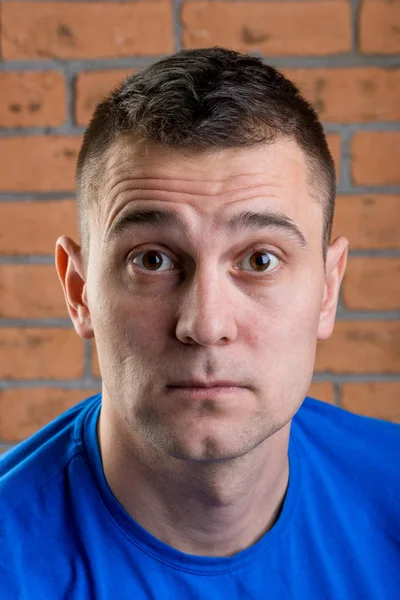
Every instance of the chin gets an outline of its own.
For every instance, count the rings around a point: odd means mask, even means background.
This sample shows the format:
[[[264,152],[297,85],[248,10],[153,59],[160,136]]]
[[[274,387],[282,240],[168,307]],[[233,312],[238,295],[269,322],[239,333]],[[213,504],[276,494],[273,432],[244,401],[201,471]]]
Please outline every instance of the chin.
[[[162,440],[158,440],[157,449],[173,458],[181,460],[185,460],[201,462],[222,462],[237,459],[248,454],[256,447],[265,440],[265,434],[254,435],[250,436],[242,432],[238,435],[231,431],[229,433],[220,431],[219,435],[215,433],[211,434],[209,432],[202,435],[194,435],[193,432],[188,435],[183,439],[173,435],[168,435]]]

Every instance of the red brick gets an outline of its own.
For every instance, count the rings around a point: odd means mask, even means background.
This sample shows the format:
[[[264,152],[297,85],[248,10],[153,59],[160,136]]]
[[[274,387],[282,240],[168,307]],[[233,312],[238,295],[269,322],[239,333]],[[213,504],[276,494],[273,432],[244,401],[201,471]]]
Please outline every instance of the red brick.
[[[0,437],[6,442],[19,442],[30,436],[67,410],[87,398],[102,391],[100,386],[98,389],[63,389],[55,387],[43,387],[41,388],[29,388],[7,389],[0,390]]]
[[[37,328],[2,328],[0,332],[0,379],[38,379],[42,378],[59,379],[79,378],[83,376],[84,346],[83,341],[73,329]]]
[[[217,45],[228,47],[241,52],[253,52],[258,51],[266,55],[328,55],[350,51],[351,47],[351,14],[349,2],[339,0],[335,1],[235,2],[212,1],[185,2],[182,9],[183,43],[185,48],[198,48]]]
[[[166,54],[173,51],[172,3],[166,0],[121,3],[113,2],[84,2],[80,3],[66,2],[33,2],[29,3],[15,2],[2,4],[2,51],[4,59],[67,59],[157,55]]]
[[[24,202],[18,201],[0,202],[0,254],[7,255],[27,255],[32,254],[55,255],[56,241],[62,234],[72,238],[76,243],[80,243],[78,230],[76,200],[55,200]]]
[[[399,167],[400,157],[400,132],[393,131],[389,132],[360,132],[354,135],[351,144],[352,166],[352,179],[353,183],[361,185],[393,185],[400,184],[400,171]]]
[[[388,382],[378,382],[346,383],[342,385],[341,396],[341,407],[358,414],[390,421],[400,424],[400,382]]]
[[[338,182],[340,178],[341,156],[341,136],[338,134],[328,134],[326,136],[327,142],[335,164],[336,172],[336,178]]]
[[[53,71],[47,72],[0,72],[0,127],[58,126],[64,123],[66,116],[65,83],[61,73]]]
[[[382,121],[395,121],[400,119],[400,69],[388,69],[373,67],[362,67],[358,68],[331,68],[289,69],[283,70],[284,74],[298,86],[303,94],[316,109],[322,122],[343,123]]]
[[[334,399],[334,390],[332,382],[314,382],[314,380],[311,384],[310,389],[308,393],[308,396],[328,403],[333,405],[335,404]]]
[[[332,240],[341,235],[346,236],[349,240],[350,250],[359,249],[393,249],[400,248],[399,226],[400,220],[400,196],[367,194],[350,196],[344,195],[337,197],[332,235]]]
[[[346,308],[352,309],[369,310],[400,310],[400,258],[383,258],[371,257],[365,258],[353,257],[348,260],[347,266],[342,286],[343,301]]]
[[[359,46],[361,51],[367,53],[387,54],[398,53],[400,50],[400,2],[391,2],[379,0],[365,0],[361,4],[359,23]]]
[[[69,318],[64,295],[55,266],[51,265],[0,265],[0,318]]]
[[[77,124],[86,126],[89,122],[98,103],[121,82],[126,77],[133,74],[136,70],[128,69],[130,70],[119,70],[99,71],[79,74],[76,79],[75,88],[76,94],[75,117]]]
[[[338,373],[391,373],[400,371],[400,322],[377,320],[368,321],[336,321],[334,330],[330,338],[318,343],[315,371],[330,371]]]
[[[69,137],[55,136],[33,136],[30,137],[0,138],[0,182],[1,190],[17,192],[22,191],[44,191],[75,190],[75,173],[76,161],[82,141],[80,136]]]

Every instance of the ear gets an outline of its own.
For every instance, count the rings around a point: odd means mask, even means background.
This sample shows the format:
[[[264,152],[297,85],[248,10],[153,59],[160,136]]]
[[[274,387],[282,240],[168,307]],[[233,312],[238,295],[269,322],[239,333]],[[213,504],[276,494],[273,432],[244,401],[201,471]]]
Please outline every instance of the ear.
[[[343,278],[347,262],[348,248],[348,239],[342,236],[335,239],[328,249],[326,261],[324,294],[321,308],[317,339],[323,340],[329,337],[333,331],[341,282]]]
[[[89,308],[87,304],[87,289],[80,246],[76,244],[73,240],[65,236],[61,236],[56,242],[55,257],[55,262],[57,271],[65,296],[68,311],[75,328],[78,335],[84,339],[94,338],[94,334],[92,326]]]

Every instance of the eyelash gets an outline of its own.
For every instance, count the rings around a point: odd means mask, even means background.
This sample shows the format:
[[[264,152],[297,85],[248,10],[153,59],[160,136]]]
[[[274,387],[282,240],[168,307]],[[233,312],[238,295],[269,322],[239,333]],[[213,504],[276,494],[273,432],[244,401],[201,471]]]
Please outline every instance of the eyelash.
[[[265,248],[253,247],[244,256],[239,262],[241,262],[248,256],[256,252],[265,253],[273,257],[278,261],[277,265],[268,271],[260,272],[253,271],[254,275],[259,277],[266,276],[271,277],[279,269],[279,265],[283,262],[276,254]],[[174,261],[170,258],[166,252],[155,247],[151,247],[141,251],[133,255],[129,255],[128,262],[131,263],[141,271],[144,271],[146,275],[153,276],[153,272],[155,274],[164,273],[170,270],[175,271],[179,269],[167,269],[164,271],[147,271],[135,264],[133,260],[139,256],[148,252],[153,251],[158,252],[165,255],[174,263]],[[250,272],[243,269],[238,269],[248,273]]]

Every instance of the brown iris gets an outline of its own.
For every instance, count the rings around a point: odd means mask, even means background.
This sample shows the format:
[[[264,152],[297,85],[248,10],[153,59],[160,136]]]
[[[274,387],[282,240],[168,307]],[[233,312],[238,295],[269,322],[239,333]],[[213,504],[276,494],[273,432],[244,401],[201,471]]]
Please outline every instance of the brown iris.
[[[155,251],[149,251],[143,254],[143,265],[151,270],[156,270],[158,266],[162,265],[162,260],[159,253]],[[145,260],[145,257],[150,255],[151,256],[150,260]]]
[[[259,267],[265,267],[261,270],[265,270],[270,265],[271,261],[270,257],[269,257],[268,253],[267,253],[263,251],[259,251],[253,253],[250,260],[250,263],[252,267],[257,267],[257,271]]]

